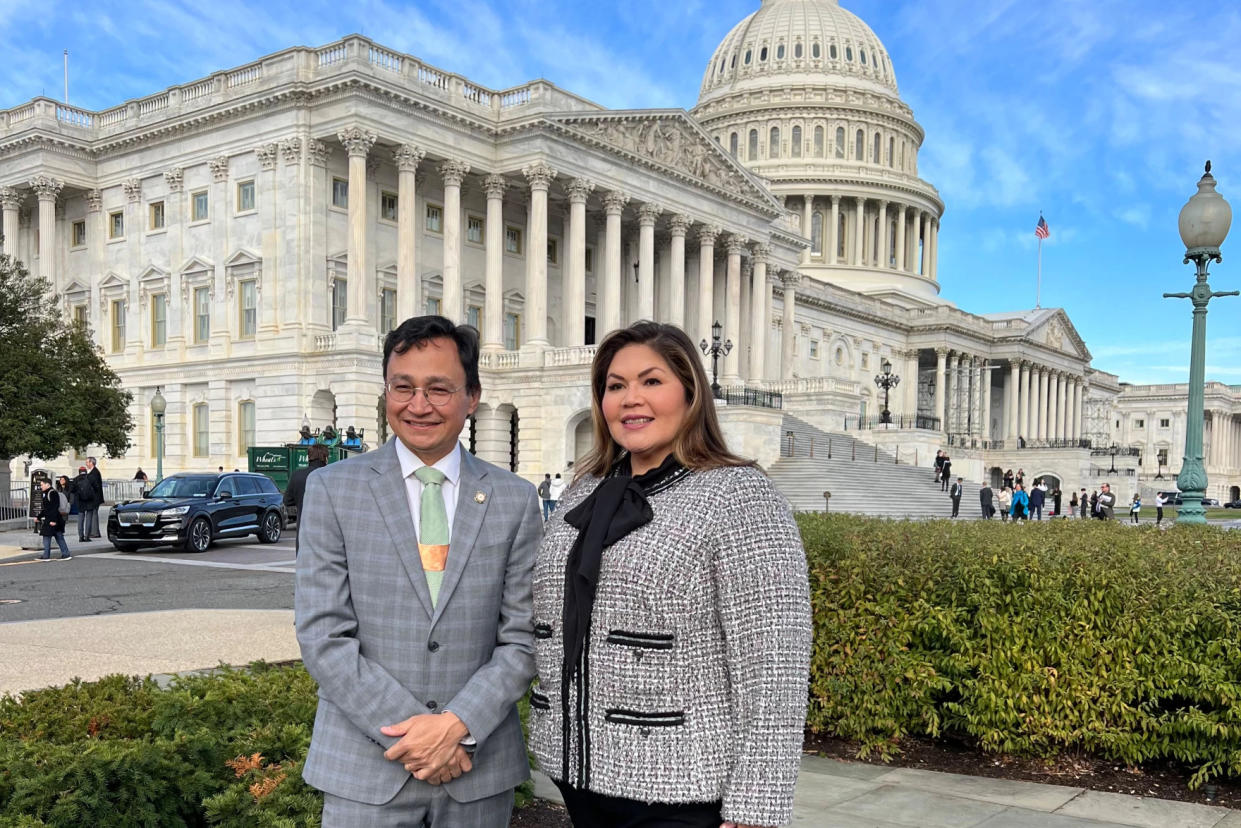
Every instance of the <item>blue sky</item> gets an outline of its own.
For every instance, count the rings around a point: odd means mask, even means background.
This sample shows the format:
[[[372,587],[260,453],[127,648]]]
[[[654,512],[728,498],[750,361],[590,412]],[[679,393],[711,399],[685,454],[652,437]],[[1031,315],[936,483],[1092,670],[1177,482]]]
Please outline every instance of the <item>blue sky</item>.
[[[1065,308],[1092,350],[1095,366],[1137,383],[1186,381],[1191,310],[1186,300],[1163,300],[1162,292],[1187,290],[1194,280],[1176,230],[1176,216],[1210,157],[1222,193],[1241,209],[1241,4],[1136,0],[845,0],[844,5],[874,28],[890,53],[903,96],[927,132],[919,169],[948,203],[939,240],[942,295],[971,312],[1005,311],[1034,305],[1036,264],[1035,224],[1042,209],[1053,234],[1044,246],[1042,306]],[[0,0],[1,109],[41,94],[61,96],[63,48],[70,49],[70,103],[97,110],[294,45],[319,45],[356,31],[495,89],[541,77],[612,108],[693,107],[706,61],[729,28],[758,6],[757,0],[634,0],[613,4],[563,0],[357,0],[347,3],[307,0],[82,3],[62,0]],[[1241,385],[1241,298],[1213,301],[1209,317],[1208,378]],[[1215,289],[1241,288],[1241,227],[1235,227],[1211,278]]]

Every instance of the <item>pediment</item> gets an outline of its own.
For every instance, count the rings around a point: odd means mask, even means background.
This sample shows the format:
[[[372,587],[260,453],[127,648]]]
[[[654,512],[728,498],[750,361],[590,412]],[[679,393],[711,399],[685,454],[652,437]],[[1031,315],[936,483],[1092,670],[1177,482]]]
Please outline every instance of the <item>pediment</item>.
[[[258,264],[261,265],[261,257],[249,250],[245,249],[240,249],[225,260],[225,267],[228,268]]]
[[[64,288],[63,293],[66,297],[75,297],[84,294],[89,294],[90,288],[79,281],[75,279]]]
[[[140,282],[146,282],[166,279],[169,275],[169,272],[151,263],[138,277]]]
[[[1088,363],[1092,358],[1083,340],[1065,312],[1061,309],[1056,309],[1045,317],[1034,324],[1026,333],[1025,340],[1041,344],[1050,349],[1064,353]]]
[[[758,178],[747,170],[709,135],[698,123],[682,110],[638,110],[634,111],[603,113],[567,113],[547,116],[546,120],[564,132],[585,143],[601,147],[665,174],[717,192],[733,200],[740,200],[773,216],[783,216],[786,210]]]
[[[210,272],[214,272],[214,264],[209,260],[196,256],[187,260],[178,271],[183,274],[187,273]]]
[[[99,289],[101,293],[112,291],[124,291],[128,289],[128,280],[123,278],[114,272],[108,272],[99,283]]]

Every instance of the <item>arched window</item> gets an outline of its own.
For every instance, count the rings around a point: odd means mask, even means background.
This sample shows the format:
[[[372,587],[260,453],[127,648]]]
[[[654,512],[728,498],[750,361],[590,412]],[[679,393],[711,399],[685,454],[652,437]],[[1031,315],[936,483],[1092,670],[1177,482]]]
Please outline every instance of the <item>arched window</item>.
[[[803,54],[803,45],[800,41],[794,45],[794,57],[798,59],[802,58]]]
[[[894,137],[889,137],[888,156],[888,162],[890,167],[895,167],[895,141]]]
[[[835,157],[841,159],[845,158],[845,131],[843,127],[838,127],[836,130],[835,143]]]
[[[859,49],[860,61],[862,65],[867,65],[867,59],[866,54],[864,49]]]
[[[846,245],[847,217],[845,211],[840,211],[838,218],[838,222],[836,238],[836,256],[838,261],[844,261]]]
[[[759,58],[760,62],[766,62],[768,57],[768,46],[763,46],[760,51],[760,55]]]
[[[802,130],[800,126],[793,126],[791,129],[790,153],[791,157],[798,158],[802,157]]]
[[[717,73],[722,74],[724,70],[725,66],[725,62],[723,57],[721,57],[718,63],[718,68]]]
[[[823,242],[824,220],[822,211],[814,211],[812,215],[811,230],[811,251],[812,255],[821,256],[823,252]]]
[[[853,60],[853,52],[851,46],[846,46],[845,53],[846,60],[850,62]]]
[[[779,60],[783,60],[785,56],[785,48],[784,44],[780,44],[777,46],[776,57]]]
[[[855,136],[855,152],[854,156],[855,160],[865,160],[864,143],[864,130],[858,129]]]
[[[875,133],[873,144],[873,163],[878,164],[881,162],[881,137],[879,133]]]
[[[744,64],[748,66],[751,62],[752,51],[749,49],[747,49],[744,56]]]
[[[815,157],[824,157],[825,150],[824,141],[824,129],[821,125],[815,127],[814,134],[814,153]]]
[[[735,159],[738,154],[739,137],[737,132],[732,132],[729,141],[729,152]]]
[[[758,161],[759,139],[757,129],[751,129],[748,138],[748,157],[750,161]]]
[[[838,52],[836,44],[833,43],[829,45],[829,55],[832,60],[836,60],[838,57]]]
[[[812,57],[815,59],[819,59],[821,56],[821,47],[820,43],[816,41],[812,45]]]
[[[780,131],[778,127],[771,127],[769,135],[769,144],[768,157],[774,159],[780,157]]]
[[[730,65],[730,69],[735,69],[736,61],[736,52],[731,56]]]

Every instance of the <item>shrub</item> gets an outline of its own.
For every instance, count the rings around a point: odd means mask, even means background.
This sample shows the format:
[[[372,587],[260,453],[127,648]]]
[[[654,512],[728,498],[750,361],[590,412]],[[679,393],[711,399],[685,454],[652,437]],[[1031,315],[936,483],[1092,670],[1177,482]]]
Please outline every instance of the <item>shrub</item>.
[[[804,515],[799,517],[809,561],[815,624],[809,728],[861,741],[861,752],[893,753],[905,734],[960,737],[988,751],[1050,756],[1063,751],[1087,751],[1131,764],[1158,758],[1176,759],[1196,767],[1193,786],[1217,775],[1241,773],[1241,535],[1212,528],[1179,527],[1170,533],[1097,522],[1057,521],[1022,525],[894,522],[845,516]]]

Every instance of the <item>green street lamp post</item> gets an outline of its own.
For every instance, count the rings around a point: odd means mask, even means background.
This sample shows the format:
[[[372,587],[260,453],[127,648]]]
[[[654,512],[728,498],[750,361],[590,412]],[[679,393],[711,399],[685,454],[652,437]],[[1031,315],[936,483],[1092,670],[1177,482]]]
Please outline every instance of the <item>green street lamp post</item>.
[[[1205,524],[1205,510],[1202,504],[1208,482],[1203,454],[1206,316],[1208,302],[1214,297],[1241,295],[1238,291],[1212,291],[1208,283],[1208,266],[1211,261],[1222,262],[1220,248],[1230,228],[1232,208],[1215,190],[1216,181],[1211,174],[1211,165],[1208,160],[1205,173],[1198,183],[1198,191],[1181,210],[1178,223],[1181,237],[1186,247],[1184,263],[1194,262],[1196,266],[1196,283],[1190,293],[1165,293],[1163,298],[1189,298],[1193,306],[1193,314],[1185,453],[1181,469],[1176,479],[1184,504],[1178,509],[1177,523]]]
[[[166,410],[166,401],[161,392],[161,387],[157,386],[155,394],[151,401],[150,406],[154,421],[154,426],[156,433],[156,456],[157,460],[156,477],[156,483],[162,480],[162,465],[164,450],[164,441],[163,437],[164,427],[164,418]]]

